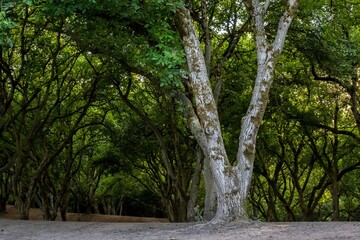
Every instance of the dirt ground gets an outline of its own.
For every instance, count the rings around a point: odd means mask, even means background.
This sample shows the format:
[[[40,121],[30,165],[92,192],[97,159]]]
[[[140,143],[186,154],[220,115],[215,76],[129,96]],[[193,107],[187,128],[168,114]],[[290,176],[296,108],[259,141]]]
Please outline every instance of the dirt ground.
[[[111,215],[91,214],[87,214],[67,213],[67,220],[70,221],[93,222],[168,222],[168,219],[162,218],[135,217],[131,216],[121,216]],[[16,220],[20,219],[20,215],[17,208],[13,205],[6,205],[6,214],[0,215],[0,219],[12,219]],[[35,208],[31,208],[29,214],[29,220],[43,220],[43,214],[41,210]],[[59,212],[56,221],[61,221],[60,213]]]
[[[96,222],[69,221],[65,222],[58,221],[50,222],[39,220],[34,220],[24,221],[11,219],[11,215],[7,214],[0,217],[0,239],[9,240],[61,240],[65,239],[86,240],[113,240],[117,239],[150,240],[219,240],[231,239],[254,240],[272,239],[277,240],[332,239],[360,239],[360,222],[306,222],[284,223],[241,222],[227,224],[225,225],[211,225],[207,224],[203,225],[196,223],[172,223],[160,222],[155,219],[149,219],[145,222],[123,222],[119,221],[106,222],[99,217],[94,219]]]

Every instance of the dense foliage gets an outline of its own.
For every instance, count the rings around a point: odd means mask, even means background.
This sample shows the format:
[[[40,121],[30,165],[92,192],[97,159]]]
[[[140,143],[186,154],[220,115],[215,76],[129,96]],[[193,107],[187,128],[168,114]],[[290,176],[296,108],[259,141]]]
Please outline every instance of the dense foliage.
[[[240,123],[249,103],[256,73],[256,53],[253,38],[253,23],[241,1],[229,0],[220,1],[192,0],[185,1],[143,0],[55,0],[43,1],[21,0],[0,1],[0,212],[4,212],[8,203],[16,203],[23,219],[27,219],[30,207],[41,207],[45,220],[55,220],[59,210],[64,221],[66,211],[93,213],[165,217],[175,222],[210,219],[214,200],[203,178],[204,157],[188,125],[189,114],[181,99],[181,94],[190,96],[187,78],[189,73],[174,16],[177,9],[185,6],[190,9],[200,38],[221,121],[224,140],[227,146],[230,161],[235,161]],[[301,4],[298,14],[289,31],[283,54],[276,70],[267,110],[259,132],[252,186],[250,190],[248,213],[250,217],[268,221],[329,220],[359,220],[360,208],[360,188],[358,183],[360,163],[360,116],[358,99],[360,74],[360,1],[325,0],[317,1],[304,0]],[[268,38],[273,40],[281,7],[279,0],[269,6],[267,18]]]

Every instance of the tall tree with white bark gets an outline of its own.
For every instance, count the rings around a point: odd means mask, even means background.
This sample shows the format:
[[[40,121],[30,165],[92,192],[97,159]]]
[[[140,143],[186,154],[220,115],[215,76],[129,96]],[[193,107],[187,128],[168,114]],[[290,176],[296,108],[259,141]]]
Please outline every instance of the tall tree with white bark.
[[[275,66],[281,55],[288,29],[298,8],[299,0],[288,0],[286,8],[279,21],[275,39],[271,42],[267,41],[264,17],[272,1],[246,0],[242,2],[252,17],[254,28],[254,40],[256,44],[257,56],[257,73],[251,101],[246,114],[242,119],[236,165],[232,165],[229,160],[225,148],[216,103],[209,79],[206,63],[195,28],[187,8],[179,8],[176,13],[176,23],[181,36],[187,60],[188,68],[190,73],[188,83],[194,98],[194,108],[189,123],[193,132],[209,163],[216,187],[217,197],[217,212],[212,222],[241,220],[248,218],[246,211],[246,200],[251,180],[255,156],[256,138],[267,104]]]

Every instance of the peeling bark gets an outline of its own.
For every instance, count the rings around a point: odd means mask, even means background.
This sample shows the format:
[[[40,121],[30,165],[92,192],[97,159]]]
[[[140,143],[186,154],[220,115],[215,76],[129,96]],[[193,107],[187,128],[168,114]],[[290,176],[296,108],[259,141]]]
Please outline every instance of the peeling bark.
[[[238,162],[237,166],[232,166],[229,161],[226,152],[222,136],[220,123],[215,99],[211,88],[205,59],[201,49],[200,43],[190,16],[189,12],[186,8],[178,9],[175,18],[178,29],[181,35],[190,74],[189,78],[190,86],[195,102],[196,119],[192,118],[189,122],[198,127],[192,129],[193,133],[197,133],[197,139],[204,152],[212,173],[217,193],[217,210],[213,222],[224,221],[230,221],[248,218],[246,212],[246,203],[247,195],[250,184],[255,156],[256,137],[266,108],[270,88],[272,81],[272,76],[276,63],[279,58],[284,45],[286,33],[295,14],[298,4],[298,0],[288,0],[288,8],[280,19],[277,34],[274,41],[271,45],[267,42],[263,18],[270,3],[268,0],[266,5],[260,5],[259,0],[255,0],[245,2],[255,23],[255,37],[257,49],[258,64],[258,70],[254,89],[252,99],[247,112],[242,121],[241,132],[239,138],[239,145],[237,157]]]
[[[253,0],[252,2],[248,1],[247,6],[253,18],[255,26],[254,32],[257,50],[257,74],[255,84],[251,101],[246,114],[242,121],[237,158],[238,163],[237,167],[240,175],[239,177],[242,181],[240,183],[241,195],[246,197],[249,189],[252,175],[254,161],[255,157],[256,141],[257,134],[267,105],[270,89],[273,79],[273,75],[274,69],[283,49],[286,35],[298,6],[298,1],[294,0],[288,0],[288,9],[284,13],[279,22],[276,36],[272,44],[269,44],[266,38],[266,33],[263,18],[270,3],[261,6],[257,0]]]

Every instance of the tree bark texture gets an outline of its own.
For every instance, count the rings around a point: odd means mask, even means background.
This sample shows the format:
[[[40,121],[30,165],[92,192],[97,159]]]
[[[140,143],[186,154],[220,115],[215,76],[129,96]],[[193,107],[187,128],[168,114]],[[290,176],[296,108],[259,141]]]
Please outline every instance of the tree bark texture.
[[[188,10],[184,8],[178,10],[176,18],[178,27],[182,37],[185,52],[187,57],[188,67],[190,71],[190,83],[195,100],[195,107],[198,118],[205,137],[207,146],[203,149],[208,160],[213,174],[218,197],[218,201],[216,219],[240,218],[244,218],[244,212],[239,210],[242,203],[240,193],[238,189],[239,183],[238,175],[235,168],[231,166],[228,160],[223,141],[217,109],[207,72],[205,61],[195,29]]]
[[[214,184],[213,176],[212,175],[210,165],[208,159],[205,163],[203,172],[204,178],[205,189],[204,210],[203,218],[208,221],[212,219],[215,216],[216,212],[216,198],[217,200],[216,192]]]
[[[217,194],[217,211],[213,222],[222,221],[229,221],[241,219],[247,219],[246,208],[246,200],[251,178],[255,156],[255,146],[257,133],[266,108],[270,88],[272,81],[272,76],[276,63],[279,58],[284,45],[286,33],[295,14],[298,4],[298,0],[288,0],[288,7],[279,22],[277,34],[274,41],[271,45],[267,42],[263,18],[270,1],[267,1],[265,5],[260,5],[258,0],[248,1],[245,2],[253,18],[255,25],[255,37],[257,49],[258,66],[258,70],[254,89],[252,99],[247,112],[242,121],[237,158],[238,166],[232,166],[229,161],[226,152],[222,136],[220,123],[216,104],[210,83],[205,60],[196,31],[188,10],[184,8],[177,10],[175,20],[182,39],[184,49],[186,54],[188,67],[190,72],[189,81],[190,89],[194,97],[196,114],[198,118],[201,129],[196,128],[202,137],[197,139],[201,146],[209,163],[212,172]],[[205,139],[206,144],[203,143]]]
[[[276,37],[271,45],[266,38],[266,32],[263,17],[265,14],[270,3],[270,1],[266,1],[265,5],[261,5],[258,0],[246,1],[246,2],[248,10],[253,17],[254,25],[254,30],[257,52],[257,74],[253,91],[253,94],[246,115],[242,120],[237,157],[238,164],[237,166],[240,173],[240,179],[242,179],[242,195],[246,195],[250,184],[255,156],[256,138],[268,101],[269,93],[273,78],[274,69],[283,49],[287,32],[298,7],[298,0],[288,0],[288,7],[279,21]]]

